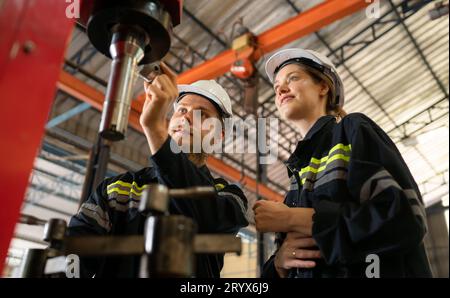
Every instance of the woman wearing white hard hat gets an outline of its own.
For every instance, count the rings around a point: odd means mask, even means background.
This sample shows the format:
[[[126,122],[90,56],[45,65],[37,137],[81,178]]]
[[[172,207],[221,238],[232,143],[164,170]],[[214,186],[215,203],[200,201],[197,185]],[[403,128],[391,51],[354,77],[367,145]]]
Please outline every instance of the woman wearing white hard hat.
[[[291,183],[284,202],[258,201],[254,207],[256,227],[260,232],[277,232],[277,252],[264,264],[263,277],[431,277],[431,272],[423,241],[427,229],[424,209],[420,192],[407,166],[395,145],[381,128],[365,115],[358,113],[346,115],[342,108],[345,97],[343,83],[333,63],[326,57],[312,50],[296,49],[286,49],[278,52],[269,58],[266,64],[266,72],[274,87],[276,105],[281,117],[293,123],[303,137],[286,163]]]

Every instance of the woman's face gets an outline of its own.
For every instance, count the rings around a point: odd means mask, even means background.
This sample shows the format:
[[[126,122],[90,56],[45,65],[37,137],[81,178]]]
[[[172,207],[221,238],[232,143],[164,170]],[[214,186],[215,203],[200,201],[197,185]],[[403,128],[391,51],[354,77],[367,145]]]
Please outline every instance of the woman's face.
[[[281,69],[276,75],[274,83],[274,89],[276,96],[276,105],[279,112],[282,117],[288,120],[298,120],[307,118],[313,116],[319,116],[315,113],[322,113],[325,109],[325,98],[328,91],[328,86],[324,83],[316,83],[311,76],[298,65],[296,64],[288,64]]]

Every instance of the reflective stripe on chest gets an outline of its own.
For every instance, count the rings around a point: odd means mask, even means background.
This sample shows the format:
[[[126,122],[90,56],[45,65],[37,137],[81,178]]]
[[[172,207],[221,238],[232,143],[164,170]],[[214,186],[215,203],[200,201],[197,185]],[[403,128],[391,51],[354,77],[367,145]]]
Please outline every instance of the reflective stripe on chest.
[[[312,157],[308,166],[303,168],[299,171],[300,183],[304,189],[311,190],[331,181],[338,179],[347,179],[347,169],[351,154],[351,144],[346,145],[341,143],[334,146],[333,148],[329,150],[328,155],[321,158],[320,159]]]

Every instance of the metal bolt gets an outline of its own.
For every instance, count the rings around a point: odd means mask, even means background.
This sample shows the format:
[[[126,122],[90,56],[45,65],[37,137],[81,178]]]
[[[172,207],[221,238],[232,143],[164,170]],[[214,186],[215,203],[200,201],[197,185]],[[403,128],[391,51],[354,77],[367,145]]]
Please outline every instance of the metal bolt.
[[[23,45],[23,50],[26,54],[30,54],[35,50],[36,46],[34,42],[29,40],[27,41],[25,41]]]

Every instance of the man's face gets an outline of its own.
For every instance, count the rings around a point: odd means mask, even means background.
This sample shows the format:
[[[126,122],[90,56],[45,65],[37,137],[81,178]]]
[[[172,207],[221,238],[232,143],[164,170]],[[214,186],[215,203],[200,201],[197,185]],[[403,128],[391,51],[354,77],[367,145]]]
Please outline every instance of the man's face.
[[[195,141],[198,141],[201,145],[206,136],[219,135],[222,139],[223,135],[219,112],[211,102],[202,96],[195,94],[186,94],[178,103],[170,120],[169,125],[169,135],[175,140],[178,145],[188,145],[191,150]],[[194,137],[202,138],[199,140],[193,140]],[[212,142],[207,142],[212,146]]]

